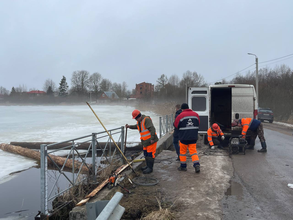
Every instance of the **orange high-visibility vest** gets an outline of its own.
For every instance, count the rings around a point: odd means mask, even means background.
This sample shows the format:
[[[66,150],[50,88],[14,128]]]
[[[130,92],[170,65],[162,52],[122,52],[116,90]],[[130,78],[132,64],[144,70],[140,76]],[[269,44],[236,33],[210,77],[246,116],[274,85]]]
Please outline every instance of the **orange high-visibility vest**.
[[[245,136],[246,136],[247,131],[249,128],[253,120],[251,119],[253,118],[243,118],[241,119],[242,131],[242,135]]]
[[[137,122],[137,127],[140,133],[140,137],[141,135],[140,139],[142,140],[146,140],[151,138],[151,133],[145,126],[145,119],[149,117],[145,117],[141,122],[141,130],[139,127],[139,122]]]
[[[217,131],[212,130],[212,128],[209,128],[207,132],[208,137],[207,138],[210,146],[213,146],[214,144],[212,140],[212,137],[218,137],[219,135],[224,136],[224,135],[221,129],[220,129]]]

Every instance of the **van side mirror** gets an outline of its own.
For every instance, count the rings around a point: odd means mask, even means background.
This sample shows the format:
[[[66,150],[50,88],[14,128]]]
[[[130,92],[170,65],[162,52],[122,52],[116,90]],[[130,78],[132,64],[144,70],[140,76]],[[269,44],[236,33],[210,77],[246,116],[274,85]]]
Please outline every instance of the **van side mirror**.
[[[239,114],[237,112],[235,115],[235,119],[239,119]]]

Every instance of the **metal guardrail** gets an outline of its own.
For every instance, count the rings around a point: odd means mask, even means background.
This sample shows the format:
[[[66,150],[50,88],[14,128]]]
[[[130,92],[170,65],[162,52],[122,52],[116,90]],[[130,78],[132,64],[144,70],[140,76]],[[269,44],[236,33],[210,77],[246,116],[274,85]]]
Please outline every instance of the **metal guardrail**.
[[[117,161],[122,161],[122,157],[120,153],[116,155],[116,147],[112,142],[112,140],[106,131],[96,133],[89,135],[72,139],[65,141],[52,144],[42,144],[40,149],[41,153],[41,211],[40,216],[48,216],[52,210],[53,205],[52,204],[53,200],[88,179],[88,175],[82,172],[84,168],[90,170],[90,177],[94,180],[97,175],[111,163]],[[173,125],[174,121],[173,114],[159,117],[159,126],[160,138],[173,129]],[[120,148],[123,153],[124,151],[125,141],[124,134],[125,136],[124,126],[119,127],[108,131]],[[61,166],[54,162],[50,155],[62,151],[60,150],[67,151],[65,162]],[[65,143],[70,143],[68,146],[54,150],[49,149]],[[79,148],[79,144],[88,144],[88,149],[83,152]],[[99,140],[103,139],[107,139],[104,149],[99,146]],[[60,185],[61,179],[70,186],[67,187],[61,187]],[[72,169],[70,171],[64,166],[68,163],[72,163]],[[101,150],[102,155],[97,158],[96,154],[97,150]],[[80,166],[76,168],[75,160],[80,162]],[[50,161],[53,167],[48,168],[48,161]],[[105,158],[105,162],[102,164],[100,158]],[[53,180],[52,184],[48,184],[48,179]],[[49,171],[54,172],[54,174],[50,173]],[[87,157],[91,154],[91,157]]]
[[[160,117],[159,118],[159,126],[160,138],[164,135],[166,134],[173,129],[174,118],[172,113],[171,115],[167,115]]]
[[[42,143],[41,148],[41,215],[48,216],[49,214],[49,209],[52,209],[52,204],[53,200],[66,192],[73,187],[78,185],[88,178],[88,175],[83,172],[84,169],[88,170],[93,180],[98,173],[107,167],[111,163],[116,161],[122,161],[121,155],[116,153],[116,147],[109,135],[105,131],[97,133],[57,143],[47,145]],[[113,129],[108,131],[120,148],[124,152],[124,127],[123,127]],[[64,149],[68,152],[65,160],[62,166],[58,165],[52,158],[50,155],[59,152]],[[53,147],[64,143],[70,143],[68,146],[58,149],[50,151],[49,155],[48,151]],[[99,140],[107,139],[105,147],[102,149],[99,145]],[[81,144],[88,144],[88,150],[82,150],[77,147]],[[72,164],[72,168],[71,172],[65,168],[68,163]],[[64,184],[69,184],[69,187],[60,187],[61,178]],[[97,158],[96,154],[97,150],[101,150],[102,155]],[[48,161],[50,161],[53,167],[48,168]],[[49,186],[48,179],[53,180],[53,181]],[[75,161],[78,161],[80,166],[78,168]],[[102,165],[101,158],[105,159]],[[92,163],[88,163],[90,159]],[[91,152],[91,159],[89,156]]]

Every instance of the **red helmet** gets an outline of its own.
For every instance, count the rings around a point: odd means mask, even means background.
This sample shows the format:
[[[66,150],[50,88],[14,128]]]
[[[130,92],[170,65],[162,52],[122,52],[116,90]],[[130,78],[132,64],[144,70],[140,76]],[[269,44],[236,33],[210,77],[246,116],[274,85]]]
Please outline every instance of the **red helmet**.
[[[135,109],[132,113],[133,119],[135,119],[140,113],[141,115],[140,111]]]
[[[212,126],[212,129],[216,131],[220,128],[219,127],[218,124],[214,123]]]

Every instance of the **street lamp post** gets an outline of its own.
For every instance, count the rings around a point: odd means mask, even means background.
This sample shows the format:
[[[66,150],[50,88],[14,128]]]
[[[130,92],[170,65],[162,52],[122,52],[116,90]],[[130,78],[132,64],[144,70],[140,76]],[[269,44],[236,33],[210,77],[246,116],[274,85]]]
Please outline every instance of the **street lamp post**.
[[[258,58],[255,54],[251,53],[248,53],[248,55],[251,55],[255,56],[256,64],[256,86],[257,100],[258,105],[259,103],[259,99],[258,84]]]

